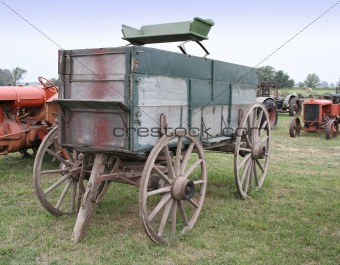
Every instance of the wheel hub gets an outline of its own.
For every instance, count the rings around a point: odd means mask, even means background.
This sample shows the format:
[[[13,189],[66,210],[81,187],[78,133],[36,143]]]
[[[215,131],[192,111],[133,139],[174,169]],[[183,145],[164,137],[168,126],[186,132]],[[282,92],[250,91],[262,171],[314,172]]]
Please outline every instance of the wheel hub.
[[[183,177],[177,177],[173,182],[171,188],[171,194],[174,199],[179,200],[190,200],[193,196],[195,192],[195,186],[194,182]]]
[[[80,173],[81,171],[82,161],[76,160],[78,161],[75,161],[72,165],[70,170],[69,171],[69,172],[73,179],[74,179],[78,180],[79,178]]]
[[[260,143],[257,143],[257,144],[253,146],[252,151],[252,153],[251,154],[253,159],[263,159],[265,157],[266,153],[266,146]]]

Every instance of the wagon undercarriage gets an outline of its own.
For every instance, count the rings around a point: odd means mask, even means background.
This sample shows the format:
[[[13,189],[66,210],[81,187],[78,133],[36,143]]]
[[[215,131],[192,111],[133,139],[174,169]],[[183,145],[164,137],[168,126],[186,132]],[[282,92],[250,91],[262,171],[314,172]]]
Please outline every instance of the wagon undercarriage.
[[[129,184],[139,187],[139,213],[141,222],[147,235],[156,243],[166,242],[190,230],[194,225],[201,211],[207,187],[207,163],[204,150],[213,150],[228,153],[234,153],[234,163],[235,183],[240,194],[244,199],[251,190],[261,187],[265,178],[269,159],[269,126],[267,114],[264,107],[257,102],[248,111],[240,123],[242,126],[235,139],[230,139],[204,147],[197,137],[186,135],[184,130],[177,130],[175,135],[162,137],[147,155],[147,159],[139,158],[132,159],[122,156],[99,152],[81,152],[73,148],[59,146],[57,139],[58,128],[53,129],[43,142],[38,151],[34,167],[35,185],[39,200],[48,211],[55,215],[61,215],[71,213],[77,213],[78,215],[72,237],[73,242],[78,242],[84,235],[87,226],[92,216],[107,190],[111,182]]]

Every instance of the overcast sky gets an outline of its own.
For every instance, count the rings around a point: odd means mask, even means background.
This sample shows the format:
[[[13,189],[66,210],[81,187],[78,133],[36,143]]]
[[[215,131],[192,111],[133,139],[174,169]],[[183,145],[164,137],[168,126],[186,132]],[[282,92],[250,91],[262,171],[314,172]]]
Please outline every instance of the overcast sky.
[[[47,0],[0,0],[1,37],[0,42],[0,68],[12,69],[17,66],[26,69],[27,73],[22,81],[27,82],[36,82],[39,75],[48,78],[58,77],[57,68],[57,55],[59,49],[75,49],[124,46],[128,43],[122,39],[121,25],[125,24],[137,28],[144,25],[183,21],[189,21],[196,17],[211,19],[215,22],[208,37],[203,43],[210,53],[209,58],[255,67],[269,65],[278,70],[282,70],[297,82],[304,81],[308,73],[316,73],[322,81],[334,83],[340,80],[340,0],[286,0],[282,1],[264,0],[232,0],[219,1],[215,0],[205,1],[199,0],[187,1],[183,0],[159,1],[119,1],[99,0],[95,1],[77,0],[70,1],[62,0],[57,1]],[[155,47],[180,52],[175,42],[164,45],[151,45]],[[200,55],[195,48],[193,54]]]

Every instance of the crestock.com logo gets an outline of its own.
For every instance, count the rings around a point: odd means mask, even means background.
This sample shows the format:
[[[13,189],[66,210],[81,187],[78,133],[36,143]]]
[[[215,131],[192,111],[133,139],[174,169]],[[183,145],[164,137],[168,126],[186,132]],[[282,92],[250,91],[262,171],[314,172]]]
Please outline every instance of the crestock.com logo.
[[[170,127],[164,128],[157,127],[147,128],[148,127],[129,128],[115,127],[113,130],[113,135],[116,137],[128,137],[131,135],[135,134],[139,137],[156,137],[158,138],[164,135],[166,135],[170,137],[174,135],[188,135],[193,137],[197,137],[201,135],[206,135],[210,137],[215,137],[209,133],[211,128],[209,128],[202,130],[202,134],[200,128],[195,127],[187,128],[189,129],[179,127],[175,128]],[[240,136],[248,134],[248,128],[237,128],[234,132],[233,128],[224,127],[226,128],[222,128],[222,136],[229,136],[233,135]],[[255,130],[259,130],[259,128],[251,128],[250,131]]]

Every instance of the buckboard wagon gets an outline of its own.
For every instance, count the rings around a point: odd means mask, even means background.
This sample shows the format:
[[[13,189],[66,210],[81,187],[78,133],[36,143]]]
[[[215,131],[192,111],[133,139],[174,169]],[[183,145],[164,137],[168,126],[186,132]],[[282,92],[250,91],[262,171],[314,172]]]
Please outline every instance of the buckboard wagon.
[[[58,103],[59,107],[58,124],[45,138],[37,153],[33,173],[36,192],[41,203],[49,212],[55,215],[78,213],[72,237],[74,242],[78,242],[84,235],[86,227],[96,208],[112,182],[129,184],[139,187],[139,216],[146,234],[156,243],[166,242],[171,238],[185,233],[193,227],[201,211],[207,188],[207,162],[204,150],[210,150],[234,154],[234,171],[236,186],[242,198],[246,198],[250,190],[262,187],[267,171],[270,149],[270,129],[268,114],[263,104],[256,102],[257,74],[253,68],[229,63],[141,46],[132,45],[124,47],[59,51],[59,73],[61,82]]]

